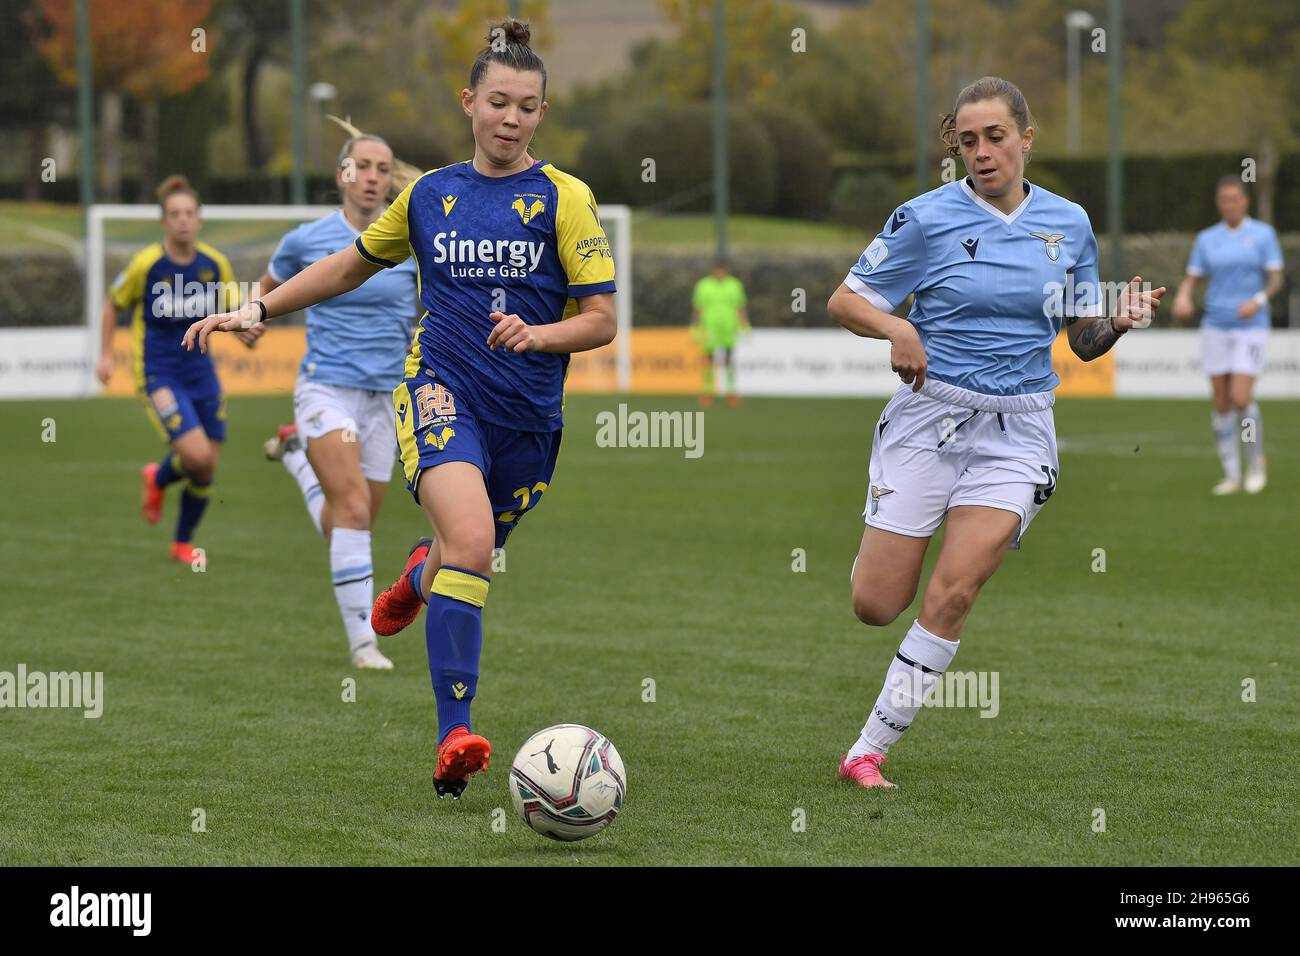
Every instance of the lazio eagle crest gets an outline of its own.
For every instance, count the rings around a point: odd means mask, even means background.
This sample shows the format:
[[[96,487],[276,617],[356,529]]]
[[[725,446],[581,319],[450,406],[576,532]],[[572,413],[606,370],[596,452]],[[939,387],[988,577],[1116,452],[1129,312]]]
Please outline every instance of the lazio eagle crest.
[[[530,204],[526,204],[524,196],[515,199],[512,204],[511,208],[518,213],[522,221],[526,224],[534,217],[540,214],[544,211],[544,202],[540,199],[534,199]]]
[[[1064,234],[1032,232],[1031,236],[1045,241],[1045,251],[1051,261],[1058,261],[1060,253],[1060,247],[1059,243],[1061,239],[1066,238]]]

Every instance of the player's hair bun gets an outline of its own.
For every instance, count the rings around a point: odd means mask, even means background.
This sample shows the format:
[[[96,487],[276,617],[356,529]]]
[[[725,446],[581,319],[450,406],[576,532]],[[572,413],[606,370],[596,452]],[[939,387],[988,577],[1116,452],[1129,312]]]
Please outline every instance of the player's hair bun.
[[[542,78],[542,95],[545,96],[547,75],[543,62],[530,45],[531,31],[529,24],[508,17],[492,23],[487,37],[488,45],[480,51],[471,67],[469,87],[475,91],[491,64],[497,63],[519,71],[540,73]]]
[[[199,199],[197,191],[192,185],[186,176],[179,174],[173,174],[166,177],[158,186],[156,192],[156,198],[160,205],[164,205],[171,196],[181,193],[191,195],[197,203]]]
[[[508,17],[491,25],[487,39],[490,46],[494,43],[498,43],[502,40],[508,44],[529,47],[531,38],[531,29],[529,24],[514,18]]]

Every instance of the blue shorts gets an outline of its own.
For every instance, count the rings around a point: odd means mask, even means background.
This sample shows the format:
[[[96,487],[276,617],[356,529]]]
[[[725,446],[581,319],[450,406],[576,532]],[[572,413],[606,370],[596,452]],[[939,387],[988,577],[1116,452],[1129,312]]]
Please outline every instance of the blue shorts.
[[[495,520],[495,546],[499,549],[526,512],[536,507],[550,483],[557,461],[562,431],[538,432],[512,429],[477,419],[462,397],[454,394],[443,384],[423,373],[405,380],[394,391],[395,417],[400,456],[408,488],[418,502],[419,479],[424,470],[450,461],[471,462],[482,472]]]
[[[201,427],[210,440],[223,443],[226,436],[226,413],[224,396],[218,394],[209,397],[193,398],[183,386],[163,381],[154,380],[149,382],[145,402],[150,418],[166,442],[172,442],[187,431]]]

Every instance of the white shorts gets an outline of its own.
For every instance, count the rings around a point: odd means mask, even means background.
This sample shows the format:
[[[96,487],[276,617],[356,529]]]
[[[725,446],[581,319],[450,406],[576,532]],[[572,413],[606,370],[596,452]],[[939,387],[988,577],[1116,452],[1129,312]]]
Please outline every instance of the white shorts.
[[[1258,377],[1263,368],[1265,352],[1269,330],[1265,328],[1226,329],[1202,327],[1202,356],[1204,373],[1210,376],[1229,374],[1242,374]]]
[[[368,390],[306,381],[300,376],[295,384],[294,395],[295,419],[299,434],[308,440],[319,438],[332,431],[343,430],[345,440],[351,438],[360,442],[362,472],[369,481],[384,482],[390,481],[397,454],[397,441],[391,392]]]
[[[902,385],[885,407],[873,434],[868,493],[864,514],[867,525],[909,536],[928,537],[936,532],[949,509],[960,505],[979,505],[1014,512],[1021,518],[1015,548],[1034,517],[1054,492],[1059,471],[1051,393],[1008,397],[986,396],[927,379],[920,392],[913,392],[910,385]]]

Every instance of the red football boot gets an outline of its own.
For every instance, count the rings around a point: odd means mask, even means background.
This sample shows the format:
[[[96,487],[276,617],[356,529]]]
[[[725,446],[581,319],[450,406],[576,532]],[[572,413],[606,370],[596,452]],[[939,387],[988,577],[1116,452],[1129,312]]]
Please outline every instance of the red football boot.
[[[382,636],[395,635],[415,621],[424,606],[424,602],[409,581],[409,574],[417,564],[426,559],[433,542],[431,538],[422,538],[412,548],[405,566],[398,579],[378,596],[373,605],[371,617],[371,626],[375,633]]]
[[[439,800],[450,793],[453,799],[458,799],[467,786],[469,777],[478,772],[487,770],[492,747],[485,738],[469,732],[465,727],[457,727],[451,731],[447,738],[439,745],[433,781]]]
[[[155,477],[160,465],[156,463],[148,463],[141,470],[142,485],[141,506],[141,514],[149,524],[156,524],[160,520],[163,508],[164,490],[156,485]]]
[[[192,565],[195,560],[199,557],[199,549],[195,548],[190,542],[183,542],[177,541],[172,543],[170,550],[170,555],[173,560],[183,563]]]

